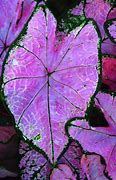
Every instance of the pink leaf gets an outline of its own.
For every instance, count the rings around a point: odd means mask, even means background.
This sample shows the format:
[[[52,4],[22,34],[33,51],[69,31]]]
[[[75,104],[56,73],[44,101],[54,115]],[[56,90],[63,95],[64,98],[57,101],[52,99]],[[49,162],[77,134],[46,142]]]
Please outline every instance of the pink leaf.
[[[85,16],[88,18],[93,18],[97,23],[101,33],[102,37],[106,36],[105,35],[104,32],[104,28],[103,26],[107,18],[107,16],[111,8],[109,3],[104,1],[105,0],[93,0],[95,1],[91,0],[87,0],[86,3],[85,8],[84,12],[85,10]]]
[[[87,177],[88,180],[94,180],[92,179],[101,180],[106,180],[108,179],[104,176],[105,166],[106,165],[101,164],[100,160],[100,156],[94,154],[92,155],[83,155],[82,160],[81,158],[81,163],[83,171],[86,173]]]
[[[103,54],[109,54],[116,55],[116,45],[108,38],[107,38],[102,42],[101,49]]]
[[[106,28],[106,33],[107,33],[111,41],[114,41],[112,42],[116,43],[116,19],[114,19],[106,21],[106,26],[107,30]]]
[[[116,7],[114,5],[113,9],[112,7],[107,16],[107,20],[112,19],[116,17]]]
[[[50,177],[50,180],[60,180],[58,179],[68,180],[66,179],[76,180],[76,178],[72,171],[71,172],[71,168],[67,165],[65,164],[62,164],[58,165],[58,167],[53,169],[53,171]]]
[[[20,147],[19,151],[22,157],[20,162],[19,167],[21,170],[21,174],[22,174],[21,178],[24,180],[31,180],[33,178],[34,180],[34,177],[38,179],[48,179],[50,173],[51,167],[51,166],[45,157],[41,154],[35,150],[29,147],[26,143],[22,142],[20,143]]]
[[[64,154],[62,154],[62,155],[58,162],[58,164],[65,164],[69,166],[72,170],[75,175],[76,175],[77,179],[85,179],[85,175],[82,170],[81,165],[81,158],[83,154],[82,149],[77,143],[73,141],[73,143],[72,141]]]
[[[34,0],[13,0],[12,3],[8,0],[1,0],[0,3],[0,74],[1,72],[2,63],[3,61],[7,51],[12,42],[16,39],[32,12],[36,3]]]
[[[74,16],[83,15],[84,4],[81,2],[80,1],[79,5],[78,5],[74,8],[72,9],[71,14],[76,15]]]
[[[103,57],[102,62],[102,82],[109,87],[110,90],[115,91],[116,91],[116,59],[112,57]]]
[[[103,156],[106,162],[107,168],[107,170],[110,176],[115,179],[116,175],[116,170],[115,172],[116,167],[116,163],[115,165],[116,159],[116,98],[115,98],[108,94],[99,93],[96,98],[96,105],[101,109],[104,114],[105,117],[108,122],[109,126],[107,127],[97,127],[93,128],[89,126],[89,125],[85,120],[81,121],[78,121],[78,120],[71,123],[73,125],[69,128],[69,132],[72,137],[77,139],[80,143],[84,149],[90,152],[94,152]]]
[[[23,39],[10,53],[5,66],[4,79],[4,91],[8,105],[15,118],[16,123],[18,127],[23,133],[23,135],[34,143],[38,147],[42,149],[48,156],[51,161],[52,162],[56,161],[58,157],[64,148],[68,141],[65,131],[65,124],[69,119],[85,115],[86,109],[91,97],[95,92],[98,80],[97,68],[98,58],[98,36],[91,21],[78,32],[78,30],[74,30],[68,37],[63,38],[62,43],[56,47],[57,40],[55,35],[56,29],[56,21],[48,9],[46,12],[46,17],[41,7],[31,19],[28,25],[27,33]]]

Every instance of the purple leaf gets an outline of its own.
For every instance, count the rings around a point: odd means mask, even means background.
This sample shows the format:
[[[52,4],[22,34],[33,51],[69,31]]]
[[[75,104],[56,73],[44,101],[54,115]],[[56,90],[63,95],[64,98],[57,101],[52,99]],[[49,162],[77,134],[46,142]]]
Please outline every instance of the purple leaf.
[[[107,18],[106,20],[112,19],[116,17],[116,7],[114,5],[113,9],[112,7],[107,16]]]
[[[114,19],[112,20],[110,20],[106,21],[106,29],[107,27],[106,32],[111,40],[112,41],[115,43],[116,43],[116,20]]]
[[[73,173],[71,169],[68,165],[64,164],[60,164],[59,166],[58,164],[58,167],[53,169],[52,173],[50,177],[50,180],[56,180],[56,178],[59,179],[68,180],[66,179],[76,180],[76,177]]]
[[[101,49],[103,54],[109,54],[116,55],[116,45],[108,38],[107,38],[102,42]]]
[[[102,43],[101,48],[103,54],[111,54],[116,55],[116,44],[115,46],[114,41],[115,43],[114,38],[111,37],[110,34],[109,30],[106,28],[110,27],[107,25],[111,24],[113,18],[114,19],[116,16],[116,8],[112,8],[114,9],[111,9],[107,15],[107,18],[105,23],[104,24],[104,29],[106,33],[106,37],[104,38]]]
[[[109,29],[109,33],[111,34],[111,38],[112,36],[115,40],[116,38],[116,21],[113,21],[111,25],[110,25],[108,29]]]
[[[71,123],[73,125],[69,128],[69,132],[72,137],[76,139],[77,139],[84,149],[90,152],[94,152],[103,156],[106,162],[107,167],[106,167],[109,174],[114,180],[116,176],[116,170],[115,172],[116,167],[116,163],[115,165],[116,159],[116,98],[115,98],[108,94],[99,93],[96,98],[96,105],[101,109],[104,114],[105,117],[108,122],[109,126],[107,127],[98,127],[94,128],[89,126],[88,122],[84,121],[86,120],[80,121],[78,121],[78,120]]]
[[[52,14],[47,10],[45,15],[42,9],[40,8],[31,19],[28,25],[27,33],[23,39],[19,43],[10,53],[5,66],[4,79],[4,92],[6,99],[8,105],[15,118],[16,124],[23,133],[23,135],[34,143],[38,147],[42,149],[48,156],[52,163],[57,160],[58,157],[64,148],[68,141],[65,131],[65,124],[69,119],[85,115],[86,109],[91,97],[95,92],[98,80],[97,68],[98,58],[98,41],[99,41],[97,33],[91,21],[78,32],[78,29],[71,32],[69,36],[63,39],[58,47],[55,31],[56,33],[56,22]]]
[[[81,159],[83,154],[82,149],[76,142],[72,142],[69,146],[65,153],[62,155],[61,159],[59,159],[58,163],[61,164],[65,164],[69,166],[72,170],[75,175],[76,175],[77,179],[83,179],[85,178],[85,174],[83,172],[81,166]]]
[[[104,174],[105,169],[105,165],[101,164],[100,157],[100,156],[94,154],[92,155],[83,155],[83,156],[81,160],[81,165],[83,170],[86,174],[88,180],[94,180],[92,179],[101,180],[105,180],[109,179],[105,177]]]
[[[34,0],[13,0],[12,4],[9,0],[1,0],[0,3],[0,74],[1,72],[2,63],[7,52],[9,47],[12,43],[17,37],[21,31],[24,25],[28,19],[32,12],[36,3]]]
[[[105,0],[93,0],[95,1],[91,0],[87,0],[85,7],[85,16],[88,18],[93,18],[97,23],[101,33],[102,37],[106,36],[105,35],[104,33],[104,29],[103,26],[105,21],[106,21],[108,13],[109,13],[111,8],[109,3],[104,1]]]
[[[19,166],[19,167],[21,170],[21,174],[22,174],[21,178],[24,180],[30,180],[35,177],[35,178],[42,179],[48,179],[50,173],[51,167],[46,158],[41,154],[35,150],[31,148],[29,148],[29,147],[26,143],[22,142],[20,143],[20,147],[19,151],[22,156]]]
[[[71,14],[76,15],[74,16],[83,15],[84,4],[81,2],[80,1],[79,5],[78,5],[74,8],[72,9]]]

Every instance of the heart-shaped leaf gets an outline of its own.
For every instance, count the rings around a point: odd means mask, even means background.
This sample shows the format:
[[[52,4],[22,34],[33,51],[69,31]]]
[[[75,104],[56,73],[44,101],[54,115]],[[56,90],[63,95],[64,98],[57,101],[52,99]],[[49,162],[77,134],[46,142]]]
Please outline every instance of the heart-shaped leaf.
[[[6,62],[4,74],[4,92],[8,106],[15,118],[16,124],[19,129],[27,139],[32,141],[35,145],[43,150],[48,156],[52,163],[57,160],[58,157],[68,142],[68,139],[65,132],[65,123],[70,119],[82,116],[85,116],[85,112],[91,97],[95,92],[98,80],[97,66],[98,64],[98,50],[99,38],[92,21],[88,22],[83,28],[74,30],[68,37],[63,38],[62,42],[58,46],[56,35],[56,22],[53,16],[49,10],[44,13],[41,7],[34,15],[28,24],[27,33],[21,41],[12,49]]]
[[[20,144],[20,148],[19,150],[20,154],[22,157],[20,161],[19,167],[21,171],[21,178],[24,180],[28,180],[26,179],[30,180],[35,178],[40,179],[49,179],[50,169],[51,171],[51,166],[50,164],[44,156],[35,150],[31,148],[25,143],[22,140]]]
[[[107,167],[106,167],[109,174],[114,180],[116,176],[116,170],[115,172],[116,167],[116,163],[115,165],[116,159],[116,98],[115,98],[108,94],[99,93],[96,98],[96,105],[101,109],[104,114],[105,117],[108,122],[109,126],[107,127],[98,127],[94,128],[90,127],[88,123],[84,120],[82,121],[78,121],[78,120],[71,123],[72,125],[73,126],[69,127],[69,132],[72,137],[77,139],[80,143],[84,149],[90,152],[94,152],[103,156],[106,162]]]
[[[111,8],[110,4],[109,3],[104,1],[105,0],[93,0],[95,1],[91,0],[87,0],[85,4],[85,10],[84,8],[85,14],[85,16],[88,18],[93,18],[96,22],[97,23],[101,33],[102,37],[104,37],[105,36],[104,31],[104,25],[103,27],[105,20],[106,22],[107,16]]]

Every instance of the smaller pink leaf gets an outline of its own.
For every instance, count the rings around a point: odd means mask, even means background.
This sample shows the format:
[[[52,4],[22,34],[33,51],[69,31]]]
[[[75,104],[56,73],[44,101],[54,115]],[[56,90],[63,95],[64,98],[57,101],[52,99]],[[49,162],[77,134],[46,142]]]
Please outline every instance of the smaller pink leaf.
[[[104,174],[105,169],[105,165],[101,164],[101,160],[99,155],[92,154],[90,155],[83,155],[81,161],[81,165],[83,170],[86,174],[88,180],[94,180],[92,179],[101,180],[105,180],[109,179],[105,177]]]
[[[105,34],[104,31],[104,24],[107,18],[107,16],[111,8],[111,7],[109,3],[104,1],[105,0],[87,0],[86,2],[84,12],[85,10],[85,16],[88,18],[93,18],[97,23],[101,33],[101,34],[104,39]]]
[[[108,54],[111,55],[109,54],[116,55],[116,45],[107,37],[108,38],[104,39],[101,45],[102,54]]]
[[[74,141],[72,142],[71,142],[65,153],[62,155],[58,162],[58,164],[65,164],[69,166],[72,170],[75,175],[76,175],[77,179],[84,179],[85,177],[85,175],[83,171],[82,172],[81,163],[81,158],[83,154],[82,148]]]
[[[114,41],[112,42],[116,43],[116,19],[113,19],[106,21],[105,25],[106,27],[106,32],[111,41]]]
[[[20,177],[24,180],[28,180],[26,179],[30,180],[35,178],[40,179],[48,179],[49,177],[50,172],[51,168],[51,166],[45,157],[41,154],[35,150],[31,148],[25,143],[22,141],[21,140],[19,152],[20,153],[22,157],[20,161],[19,167],[21,171],[22,176]]]
[[[50,180],[60,180],[58,179],[68,180],[66,179],[76,180],[76,177],[73,173],[71,169],[68,165],[64,164],[60,164],[59,166],[58,164],[58,167],[53,169],[52,173],[50,177]]]
[[[84,5],[81,1],[79,4],[80,5],[78,5],[74,8],[72,9],[71,14],[75,15],[76,16],[83,15]]]
[[[107,19],[106,20],[112,19],[116,17],[116,7],[114,6],[115,7],[111,8],[107,16]]]
[[[116,42],[116,21],[113,21],[111,25],[110,25],[108,29],[109,29],[109,33],[111,34],[111,38],[112,36]]]

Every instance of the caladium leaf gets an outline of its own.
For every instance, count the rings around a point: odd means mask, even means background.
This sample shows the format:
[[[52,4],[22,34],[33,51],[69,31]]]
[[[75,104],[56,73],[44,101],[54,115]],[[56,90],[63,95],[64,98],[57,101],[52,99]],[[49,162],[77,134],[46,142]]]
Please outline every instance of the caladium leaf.
[[[109,34],[106,25],[107,27],[107,22],[111,22],[112,20],[110,19],[114,19],[116,15],[116,8],[112,8],[107,15],[107,18],[105,23],[104,24],[104,29],[106,33],[106,37],[104,38],[102,43],[101,48],[103,54],[109,54],[116,55],[116,44],[115,46],[114,41],[112,38],[111,39]]]
[[[116,7],[114,5],[113,8],[112,7],[107,16],[107,19],[105,20],[108,20],[112,19],[116,17]]]
[[[104,1],[105,0],[87,0],[85,4],[85,10],[84,8],[85,16],[88,18],[93,18],[97,23],[101,33],[102,37],[106,36],[105,35],[104,30],[104,24],[107,18],[108,14],[110,11],[111,7],[109,3]]]
[[[30,16],[36,4],[37,3],[33,0],[13,0],[12,4],[9,0],[1,0],[0,3],[0,72],[1,74],[1,69],[4,58],[8,49],[11,44],[17,37],[21,31],[24,25]]]
[[[116,91],[116,58],[108,56],[104,57],[102,59],[102,83],[106,85],[107,85],[109,90]]]
[[[115,44],[116,42],[116,19],[114,19],[106,21],[105,25],[106,27],[106,33],[112,42],[113,41]]]
[[[45,157],[41,154],[35,150],[31,148],[25,143],[23,141],[20,143],[20,147],[19,151],[22,157],[20,162],[19,167],[21,171],[21,179],[26,180],[28,179],[29,180],[36,178],[39,179],[49,179],[50,172],[51,168],[51,166]]]
[[[83,15],[84,7],[84,3],[82,2],[80,2],[79,5],[78,5],[74,8],[72,9],[71,13],[76,16],[78,16]]]
[[[19,129],[27,139],[32,141],[35,145],[44,151],[52,162],[56,161],[58,157],[68,142],[68,139],[65,132],[65,124],[69,119],[84,116],[89,101],[91,97],[95,92],[98,80],[97,66],[98,62],[98,46],[99,40],[98,35],[91,21],[86,24],[81,30],[75,29],[70,35],[63,39],[59,46],[56,46],[57,42],[55,33],[56,31],[56,22],[53,16],[49,10],[46,10],[46,16],[41,7],[34,15],[28,24],[27,33],[21,41],[12,49],[6,62],[4,74],[4,84],[3,86],[6,99],[8,105],[15,118],[16,124]]]
[[[111,55],[109,54],[116,55],[116,45],[107,37],[108,38],[104,39],[101,45],[101,49],[103,54],[108,54]]]
[[[106,180],[108,179],[105,175],[104,177],[105,165],[101,163],[101,159],[99,155],[93,154],[90,155],[83,155],[81,161],[81,165],[83,170],[86,174],[88,180],[96,179],[97,180]]]
[[[74,141],[70,143],[68,148],[67,149],[64,154],[63,153],[60,159],[59,158],[58,164],[65,164],[69,166],[75,175],[77,179],[85,179],[86,177],[82,169],[81,164],[81,159],[83,154],[83,150],[80,146],[79,144],[78,144]]]
[[[70,124],[73,126],[69,127],[69,132],[72,137],[77,139],[80,143],[84,149],[90,152],[94,152],[103,156],[106,162],[106,167],[109,174],[114,180],[116,176],[116,172],[115,170],[116,166],[115,161],[116,163],[116,98],[115,98],[108,94],[100,93],[99,93],[96,98],[96,105],[101,109],[104,114],[105,117],[108,122],[109,126],[107,127],[98,127],[94,128],[90,127],[88,123],[85,120],[81,121],[75,121]]]
[[[73,173],[71,169],[68,165],[64,164],[60,164],[60,166],[59,164],[57,168],[53,168],[55,169],[53,170],[51,175],[50,178],[52,180],[56,180],[56,178],[59,179],[67,180],[66,179],[76,180],[76,177]]]

